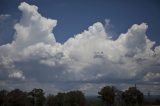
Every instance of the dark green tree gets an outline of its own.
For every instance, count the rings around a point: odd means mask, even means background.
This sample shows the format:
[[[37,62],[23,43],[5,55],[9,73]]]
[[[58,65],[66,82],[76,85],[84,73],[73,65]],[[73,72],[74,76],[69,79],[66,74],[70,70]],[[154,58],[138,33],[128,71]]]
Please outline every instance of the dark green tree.
[[[97,93],[101,96],[99,96],[106,104],[110,106],[114,104],[115,94],[114,87],[112,86],[106,86],[102,88],[100,92]]]
[[[85,104],[85,98],[84,94],[80,91],[69,91],[71,92],[63,93],[58,93],[56,96],[52,97],[50,96],[46,99],[48,99],[47,102],[48,100],[47,104],[50,103],[55,105],[53,106],[84,106]]]
[[[55,106],[56,105],[55,102],[55,96],[53,95],[49,95],[48,97],[47,95],[46,102],[46,106]]]
[[[71,91],[67,93],[68,101],[69,105],[67,106],[84,106],[85,104],[85,98],[84,94],[80,91]]]
[[[122,95],[122,97],[126,105],[126,106],[130,106],[128,105],[133,106],[138,105],[138,106],[142,105],[144,97],[143,98],[143,93],[135,87],[129,87],[129,89],[125,91]]]
[[[33,101],[34,106],[43,106],[45,102],[45,98],[44,93],[42,89],[35,89],[37,88],[33,89],[30,93],[31,97],[30,98],[33,98]],[[31,100],[32,100],[32,99],[31,99]]]
[[[27,99],[26,92],[24,92],[18,89],[14,89],[16,90],[13,90],[7,94],[6,103],[5,105],[8,106],[27,106]]]
[[[58,93],[55,97],[55,103],[54,101],[55,105],[56,106],[66,106],[66,93]]]
[[[1,90],[0,93],[0,106],[4,106],[6,102],[8,91],[4,90]]]

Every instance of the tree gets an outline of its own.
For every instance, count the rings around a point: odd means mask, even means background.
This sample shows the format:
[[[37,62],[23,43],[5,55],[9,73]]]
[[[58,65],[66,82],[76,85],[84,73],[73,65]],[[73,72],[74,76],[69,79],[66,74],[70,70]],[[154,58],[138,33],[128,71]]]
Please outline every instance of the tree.
[[[58,93],[55,97],[55,103],[54,101],[55,105],[53,106],[66,106],[67,102],[66,104],[66,93]]]
[[[47,95],[46,102],[46,106],[55,106],[55,96],[53,95],[49,95],[48,97]]]
[[[26,105],[27,101],[27,98],[26,93],[18,89],[14,89],[16,90],[13,90],[7,94],[6,102],[6,106],[28,106]]]
[[[124,101],[127,106],[130,105],[134,106],[135,105],[142,105],[143,101],[143,97],[144,99],[143,94],[143,93],[135,87],[130,87],[129,89],[125,91],[122,95],[122,97]]]
[[[71,92],[63,93],[59,93],[55,96],[48,96],[47,99],[47,106],[84,106],[85,104],[85,98],[84,94],[80,91],[69,91]]]
[[[97,93],[101,96],[98,96],[105,102],[106,102],[107,105],[113,105],[114,103],[115,94],[114,87],[113,86],[109,87],[111,86],[106,86],[102,88],[100,92]]]
[[[0,93],[0,106],[4,106],[7,98],[8,91],[4,90],[1,90]]]
[[[37,88],[33,89],[30,93],[31,97],[33,98],[33,102],[34,106],[43,106],[45,101],[44,93],[42,89],[35,89]]]
[[[85,104],[85,98],[84,94],[80,91],[71,91],[67,93],[67,95],[69,99],[68,100],[69,106],[84,106]]]

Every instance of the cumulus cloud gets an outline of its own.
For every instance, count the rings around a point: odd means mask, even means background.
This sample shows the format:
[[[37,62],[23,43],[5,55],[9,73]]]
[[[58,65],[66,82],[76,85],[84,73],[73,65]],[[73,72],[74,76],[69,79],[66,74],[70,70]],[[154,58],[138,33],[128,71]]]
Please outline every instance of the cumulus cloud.
[[[15,71],[15,72],[10,74],[9,77],[12,78],[20,78],[24,80],[25,78],[22,73],[21,71]]]
[[[119,36],[115,41],[111,38],[109,33],[106,31],[106,27],[109,26],[109,21],[105,27],[102,23],[98,22],[95,23],[83,32],[74,36],[70,38],[63,44],[57,42],[52,32],[54,28],[57,24],[57,20],[45,18],[38,11],[38,6],[30,5],[24,2],[19,5],[18,9],[22,12],[22,16],[18,23],[16,23],[14,27],[15,29],[14,40],[10,43],[0,46],[0,72],[6,76],[3,80],[16,81],[24,81],[24,83],[29,83],[34,85],[34,83],[38,83],[42,85],[48,84],[53,84],[57,86],[56,91],[58,89],[67,88],[65,89],[74,88],[81,89],[85,91],[91,89],[100,85],[104,85],[104,83],[112,83],[117,84],[124,83],[129,84],[138,83],[145,83],[151,79],[159,79],[160,75],[159,71],[157,71],[160,67],[160,46],[154,47],[155,42],[152,41],[147,37],[146,32],[149,26],[145,23],[139,24],[135,24],[129,28],[127,32],[119,35]],[[150,72],[151,67],[154,73]],[[65,84],[67,83],[72,83],[69,85]],[[13,80],[13,78],[17,79],[19,80]],[[63,86],[60,84],[64,84]]]

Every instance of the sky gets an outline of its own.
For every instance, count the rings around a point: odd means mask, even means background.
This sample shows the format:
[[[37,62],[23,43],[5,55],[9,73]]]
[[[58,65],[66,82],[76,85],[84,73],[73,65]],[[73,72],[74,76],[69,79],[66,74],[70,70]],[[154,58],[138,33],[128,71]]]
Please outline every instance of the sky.
[[[130,86],[134,86],[135,83],[139,89],[146,94],[150,91],[153,94],[160,94],[159,80],[160,80],[160,35],[160,26],[159,22],[160,16],[159,12],[160,10],[160,4],[159,0],[118,0],[120,1],[112,0],[44,0],[1,0],[0,3],[0,89],[10,89],[18,88],[26,90],[30,90],[36,87],[42,88],[48,93],[54,93],[72,90],[81,90],[87,95],[96,95],[101,88],[107,85],[112,85],[121,90],[125,90]]]

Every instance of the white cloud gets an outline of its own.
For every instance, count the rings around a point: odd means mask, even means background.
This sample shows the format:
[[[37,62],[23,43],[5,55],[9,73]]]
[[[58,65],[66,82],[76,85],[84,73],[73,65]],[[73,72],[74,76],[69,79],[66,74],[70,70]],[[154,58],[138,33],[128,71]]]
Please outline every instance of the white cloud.
[[[25,77],[22,75],[24,74],[20,71],[17,71],[17,70],[13,73],[9,74],[9,77],[12,78],[23,79],[24,81]]]
[[[13,43],[16,47],[18,49],[22,49],[28,47],[28,46],[43,42],[43,43],[52,45],[56,42],[54,36],[52,32],[53,28],[56,26],[57,22],[56,20],[48,19],[41,16],[38,12],[38,7],[36,6],[30,5],[24,2],[23,3],[22,2],[18,8],[22,11],[22,17],[19,23],[18,22],[15,26],[16,33],[15,34],[15,41]]]
[[[42,16],[38,11],[38,6],[30,5],[24,2],[18,7],[22,13],[22,17],[18,23],[14,27],[16,31],[14,37],[14,39],[12,43],[0,46],[0,71],[4,70],[8,75],[8,79],[12,81],[12,78],[21,79],[24,81],[30,81],[33,79],[38,82],[43,83],[53,82],[59,86],[56,82],[85,82],[102,83],[106,82],[123,83],[133,80],[142,82],[146,79],[149,79],[155,75],[149,74],[150,70],[149,69],[155,65],[157,65],[156,70],[160,67],[158,64],[160,64],[160,46],[153,48],[155,42],[149,40],[146,34],[146,31],[148,27],[147,23],[138,24],[134,24],[126,33],[122,34],[114,41],[107,32],[105,27],[102,23],[98,22],[89,27],[87,30],[70,38],[63,44],[56,42],[54,35],[52,31],[57,24],[57,21],[52,19],[48,19]],[[93,85],[84,85],[81,89],[89,89],[93,88]],[[159,77],[159,73],[157,77],[155,78]]]
[[[160,73],[157,73],[149,72],[144,76],[144,80],[147,81],[158,79],[160,79]]]

